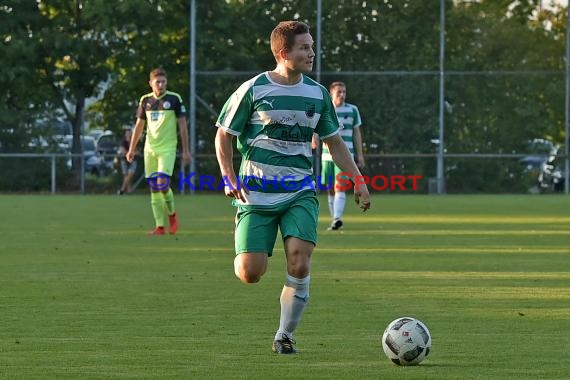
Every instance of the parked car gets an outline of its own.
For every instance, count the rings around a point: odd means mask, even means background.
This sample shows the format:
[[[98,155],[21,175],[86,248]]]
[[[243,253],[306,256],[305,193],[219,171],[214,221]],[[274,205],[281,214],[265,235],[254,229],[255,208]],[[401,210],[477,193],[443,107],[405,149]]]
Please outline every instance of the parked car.
[[[56,121],[51,125],[50,129],[51,131],[51,135],[58,136],[72,135],[72,126],[69,122],[61,121]]]
[[[108,172],[109,173],[113,171],[114,167],[114,160],[119,150],[119,142],[117,137],[110,131],[106,131],[98,137],[96,144],[97,145],[96,150]]]
[[[83,151],[85,166],[85,172],[98,176],[104,176],[109,174],[109,173],[101,157],[98,153],[95,139],[90,136],[83,136],[80,138],[83,142]],[[62,139],[67,146],[67,152],[71,153],[73,137],[72,135],[67,135]],[[72,158],[70,157],[67,162],[67,166],[71,171],[72,167]]]
[[[528,141],[530,155],[521,158],[520,162],[524,164],[526,171],[530,173],[535,178],[536,184],[531,190],[531,192],[558,192],[564,190],[564,176],[560,161],[557,157],[560,147],[549,140],[539,138]]]
[[[564,186],[565,180],[561,163],[560,164],[560,159],[557,158],[558,148],[553,155],[549,156],[547,160],[542,164],[539,176],[538,177],[538,184],[541,191],[552,192],[560,192],[564,190]]]

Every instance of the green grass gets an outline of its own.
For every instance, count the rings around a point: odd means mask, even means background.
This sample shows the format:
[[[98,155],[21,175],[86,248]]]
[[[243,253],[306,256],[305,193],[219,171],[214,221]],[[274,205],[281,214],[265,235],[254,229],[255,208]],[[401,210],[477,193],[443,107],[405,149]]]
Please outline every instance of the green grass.
[[[279,318],[279,297],[286,269],[279,240],[268,271],[258,285],[243,285],[233,276],[233,208],[222,195],[176,196],[182,231],[175,237],[145,237],[152,221],[148,196],[0,196],[2,242],[0,248],[0,379],[128,378],[297,379],[568,379],[570,367],[570,197],[557,196],[381,196],[373,198],[373,209],[364,215],[348,203],[344,232],[324,232],[328,223],[326,200],[322,199],[319,245],[313,257],[311,301],[296,335],[300,354],[290,357],[275,356],[269,349]],[[433,335],[433,352],[419,367],[397,367],[385,358],[378,340],[385,326],[396,317],[413,315],[425,322]]]

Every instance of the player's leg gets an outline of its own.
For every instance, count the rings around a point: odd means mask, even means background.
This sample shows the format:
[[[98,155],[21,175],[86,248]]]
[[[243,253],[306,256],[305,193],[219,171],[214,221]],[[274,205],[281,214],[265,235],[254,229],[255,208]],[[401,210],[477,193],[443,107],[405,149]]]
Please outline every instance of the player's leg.
[[[173,191],[169,185],[162,190],[169,221],[169,234],[175,234],[178,229],[178,221],[175,208]],[[176,152],[177,151],[173,150],[165,154],[161,154],[158,158],[158,171],[163,173],[167,175],[170,179],[173,173],[176,156]]]
[[[158,178],[153,181],[149,181],[151,194],[151,207],[155,223],[155,228],[147,233],[150,235],[164,235],[165,232],[164,227],[165,223],[164,212],[165,203],[163,194],[156,189],[159,188],[163,185],[163,178]],[[152,177],[156,177],[158,170],[158,161],[157,156],[153,153],[145,150],[144,154],[145,176],[148,179]]]
[[[117,192],[118,195],[123,195],[127,190],[127,184],[128,166],[128,162],[124,159],[120,161],[121,167],[121,172],[123,175],[123,180],[122,184],[120,188]]]
[[[234,261],[234,271],[236,276],[244,283],[255,283],[259,281],[267,269],[268,259],[272,254],[273,249],[277,235],[279,215],[275,213],[267,212],[260,212],[246,209],[239,207],[236,216],[235,243],[235,249],[236,255]]]
[[[341,190],[339,186],[336,186],[336,182],[341,174],[342,170],[337,166],[335,164],[335,181],[333,201],[334,206],[333,207],[333,221],[330,228],[332,230],[340,230],[343,226],[343,215],[345,207],[346,201],[346,194],[344,190]],[[348,180],[348,177],[342,175],[342,178]]]
[[[281,311],[279,328],[274,338],[273,351],[277,353],[286,354],[295,353],[293,335],[300,321],[301,317],[309,299],[310,271],[310,263],[313,250],[316,244],[316,230],[318,214],[318,203],[315,195],[308,191],[305,196],[301,197],[292,204],[281,220],[280,226],[284,240],[285,250],[287,261],[287,269],[286,280],[280,296]]]
[[[245,253],[236,254],[234,261],[234,274],[244,283],[254,283],[258,282],[266,271],[268,260],[268,255],[263,252]]]
[[[321,183],[328,192],[328,206],[330,215],[333,220],[334,212],[334,197],[335,193],[334,189],[335,179],[335,165],[333,161],[322,161]]]
[[[129,193],[133,191],[132,185],[134,177],[136,172],[137,167],[137,163],[138,162],[134,161],[128,166],[128,168],[126,176],[126,182],[125,191]]]

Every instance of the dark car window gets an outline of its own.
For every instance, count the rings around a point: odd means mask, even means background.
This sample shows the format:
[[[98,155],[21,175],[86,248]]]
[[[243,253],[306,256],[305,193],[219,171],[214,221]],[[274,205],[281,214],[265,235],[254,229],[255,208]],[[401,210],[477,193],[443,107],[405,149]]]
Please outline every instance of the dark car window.
[[[101,136],[98,141],[97,146],[98,144],[98,150],[104,150],[108,151],[109,150],[113,150],[117,148],[118,144],[115,139],[114,136]]]
[[[96,150],[96,146],[95,141],[92,137],[88,136],[84,136],[79,139],[83,140],[83,150],[86,151],[94,151]],[[72,145],[72,138],[73,137],[69,136],[65,139],[70,148]]]

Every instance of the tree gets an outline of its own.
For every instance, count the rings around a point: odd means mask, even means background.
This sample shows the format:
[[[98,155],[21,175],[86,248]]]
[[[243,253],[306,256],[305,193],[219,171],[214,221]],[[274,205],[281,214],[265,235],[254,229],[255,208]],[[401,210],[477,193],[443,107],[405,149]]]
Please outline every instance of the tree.
[[[46,114],[51,108],[46,98],[51,89],[41,79],[36,69],[40,62],[33,45],[28,43],[31,32],[27,26],[38,22],[33,2],[7,1],[0,9],[0,16],[2,20],[0,24],[0,42],[2,46],[2,54],[0,60],[3,68],[0,72],[0,85],[3,89],[3,97],[4,101],[0,102],[0,151],[21,152],[27,150],[29,142],[41,133],[34,128],[36,119]]]
[[[0,103],[0,137],[4,147],[9,136],[16,150],[36,120],[62,116],[74,125],[74,140],[77,144],[88,99],[97,98],[86,117],[91,124],[118,131],[122,126],[132,124],[139,95],[147,91],[148,72],[155,66],[164,66],[169,74],[169,87],[189,100],[189,2],[171,2],[164,0],[119,0],[111,4],[102,0],[43,0],[33,1],[7,0],[0,8],[0,42],[2,46],[0,82],[7,91],[6,102]],[[563,61],[566,25],[565,10],[557,6],[539,9],[539,0],[490,0],[468,1],[446,0],[446,88],[445,140],[447,152],[458,153],[520,151],[528,138],[549,137],[560,143],[563,138]],[[331,73],[320,78],[325,87],[334,80],[344,80],[348,86],[349,101],[358,105],[364,118],[363,136],[368,153],[434,153],[434,145],[429,141],[438,136],[439,36],[439,1],[383,1],[340,0],[323,2],[322,71]],[[316,38],[316,2],[295,0],[229,0],[197,2],[197,41],[198,95],[197,124],[198,138],[207,142],[204,152],[212,154],[215,114],[230,93],[245,80],[261,71],[273,69],[275,63],[269,48],[269,34],[278,21],[296,19],[308,22]],[[435,174],[434,160],[383,159],[368,168],[390,174],[423,173],[426,177]],[[222,71],[215,75],[203,71]]]
[[[104,92],[106,84],[118,68],[129,66],[124,63],[139,58],[132,42],[140,35],[149,36],[153,23],[142,25],[137,20],[155,20],[153,12],[160,12],[161,2],[148,1],[144,2],[126,0],[115,2],[111,7],[109,2],[101,0],[39,0],[35,2],[24,2],[14,1],[3,9],[10,17],[11,23],[3,31],[5,44],[12,57],[18,54],[26,54],[32,63],[31,67],[14,66],[13,71],[28,70],[39,85],[32,87],[41,89],[41,99],[32,97],[27,106],[33,108],[43,104],[45,110],[51,110],[51,118],[63,118],[70,122],[73,128],[73,153],[81,153],[80,136],[83,130],[86,102],[88,98],[100,96]],[[79,174],[80,162],[77,156],[74,161],[75,173]],[[27,91],[21,86],[19,96],[25,96],[32,91]],[[35,113],[36,117],[43,115]],[[120,57],[126,62],[119,61]]]

